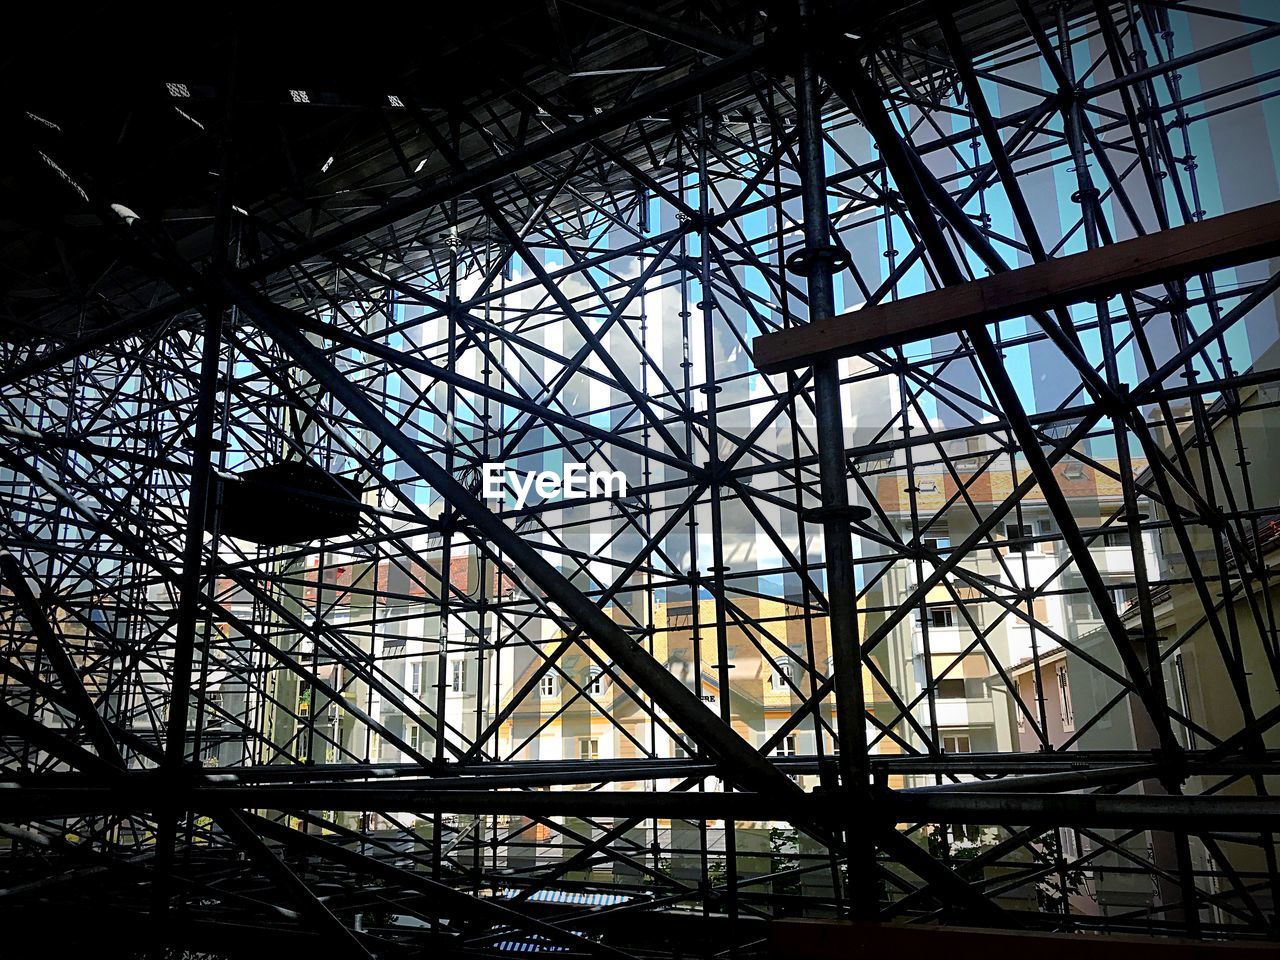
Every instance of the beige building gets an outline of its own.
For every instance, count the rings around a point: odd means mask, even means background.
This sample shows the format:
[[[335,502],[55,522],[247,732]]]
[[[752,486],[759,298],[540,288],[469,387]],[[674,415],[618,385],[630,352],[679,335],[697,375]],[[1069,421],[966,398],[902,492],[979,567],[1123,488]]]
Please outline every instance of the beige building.
[[[898,707],[877,703],[879,715],[896,718],[893,731],[919,751],[932,745],[947,753],[1000,753],[1062,746],[1075,730],[1065,674],[1062,645],[1096,629],[1097,615],[1064,549],[1055,521],[1038,489],[1033,488],[963,563],[929,591],[920,607],[898,623],[875,656],[901,703],[912,707],[909,720]],[[973,534],[979,521],[1009,497],[1027,466],[1019,459],[1014,476],[1007,457],[990,452],[979,438],[966,441],[968,457],[955,461],[955,475],[941,465],[915,464],[915,486],[911,489],[900,460],[880,466],[874,488],[878,503],[907,548],[874,556],[880,576],[868,597],[867,627],[873,631],[936,570],[930,559],[912,560],[909,547],[915,541],[943,559]],[[1133,593],[1134,568],[1128,533],[1113,521],[1123,505],[1115,458],[1102,458],[1096,466],[1067,458],[1054,469],[1080,527],[1090,539],[1093,557],[1122,606]],[[1143,551],[1154,571],[1153,540]],[[1043,721],[1038,700],[1046,702]]]

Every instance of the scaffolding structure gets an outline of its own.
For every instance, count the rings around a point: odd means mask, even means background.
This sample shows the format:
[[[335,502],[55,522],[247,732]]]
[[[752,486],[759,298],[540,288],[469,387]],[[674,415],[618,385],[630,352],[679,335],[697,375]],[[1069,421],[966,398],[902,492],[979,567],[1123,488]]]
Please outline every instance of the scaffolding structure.
[[[134,946],[224,953],[297,943],[345,954],[748,956],[773,918],[808,917],[1248,940],[1279,938],[1280,636],[1274,548],[1280,545],[1280,447],[1267,429],[1277,402],[1278,168],[1267,138],[1280,106],[1280,16],[1248,0],[793,2],[551,0],[494,8],[489,30],[441,41],[444,70],[485,56],[484,81],[436,90],[418,68],[388,64],[372,86],[266,85],[243,27],[207,39],[224,74],[214,82],[167,75],[124,107],[141,146],[49,95],[20,105],[18,150],[3,186],[22,240],[8,234],[0,379],[0,916],[55,919],[96,940],[115,916],[139,916]],[[486,497],[486,463],[526,476],[576,463],[626,480],[621,495]],[[114,149],[167,153],[173,170],[144,188]],[[941,289],[1009,291],[962,316]],[[1024,279],[1047,263],[1059,269],[1048,289]]]

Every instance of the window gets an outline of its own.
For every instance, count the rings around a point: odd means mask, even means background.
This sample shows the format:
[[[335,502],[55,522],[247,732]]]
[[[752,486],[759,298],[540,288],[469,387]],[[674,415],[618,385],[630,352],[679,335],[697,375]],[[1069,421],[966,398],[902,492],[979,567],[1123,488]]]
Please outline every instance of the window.
[[[223,727],[225,720],[225,712],[223,706],[223,695],[221,691],[212,691],[207,694],[208,711],[205,715],[204,721],[207,728],[217,729]]]
[[[1077,859],[1080,855],[1080,838],[1077,830],[1071,828],[1067,828],[1058,831],[1061,841],[1063,858],[1069,861]]]
[[[1070,696],[1070,692],[1067,668],[1066,664],[1058,664],[1056,670],[1060,711],[1060,715],[1064,732],[1074,731],[1074,719]]]
[[[1006,541],[1025,541],[1008,544],[1008,549],[1012,552],[1026,553],[1035,551],[1035,544],[1024,542],[1034,537],[1034,531],[1032,526],[1028,524],[1015,524],[1005,524]]]
[[[969,437],[945,443],[944,448],[948,457],[954,461],[957,470],[966,471],[977,469],[981,462],[981,455],[984,451],[985,437]]]
[[[413,696],[420,696],[422,693],[422,664],[419,662],[413,662],[408,665],[407,682],[408,693]]]
[[[936,695],[938,699],[966,699],[966,683],[964,679],[943,679],[936,682]]]
[[[1129,530],[1125,526],[1112,529],[1108,529],[1103,535],[1103,542],[1105,547],[1130,547],[1132,542]]]
[[[397,647],[403,647],[406,643],[406,638],[404,634],[405,628],[403,623],[393,622],[387,626],[386,632],[381,634],[382,646],[386,649]]]
[[[943,736],[943,751],[950,754],[971,753],[971,748],[970,737],[966,734],[951,734]]]
[[[588,693],[594,696],[603,694],[605,689],[605,678],[603,673],[599,668],[593,667],[588,671],[588,683],[587,685]]]
[[[598,738],[581,738],[579,741],[579,759],[584,760],[597,760],[600,756],[600,746]]]
[[[419,751],[420,743],[420,735],[421,729],[417,723],[411,723],[407,726],[406,733],[406,741],[413,752]]]
[[[552,674],[548,673],[541,678],[539,685],[541,695],[546,696],[554,696],[557,691],[557,686],[556,677]]]
[[[921,543],[927,550],[937,553],[944,553],[950,550],[951,542],[948,527],[944,524],[935,524],[922,535]]]
[[[873,452],[857,457],[854,461],[855,468],[862,473],[872,472],[886,468],[893,464],[893,455],[877,452]]]
[[[465,693],[467,690],[468,674],[466,661],[460,659],[451,661],[451,674],[450,687],[453,692],[460,693]]]
[[[786,757],[793,757],[798,755],[798,734],[788,734],[779,746],[779,756]]]
[[[953,627],[955,623],[955,608],[947,605],[931,605],[927,608],[924,622],[930,627],[936,628]]]
[[[1191,712],[1190,699],[1187,681],[1187,672],[1183,654],[1179,653],[1174,656],[1175,674],[1179,696],[1179,706],[1182,713],[1189,716]],[[1194,732],[1189,745],[1194,749],[1196,745]]]
[[[779,659],[774,662],[773,670],[770,680],[771,689],[776,692],[782,692],[791,689],[789,683],[793,678],[792,672],[794,664],[788,659]]]

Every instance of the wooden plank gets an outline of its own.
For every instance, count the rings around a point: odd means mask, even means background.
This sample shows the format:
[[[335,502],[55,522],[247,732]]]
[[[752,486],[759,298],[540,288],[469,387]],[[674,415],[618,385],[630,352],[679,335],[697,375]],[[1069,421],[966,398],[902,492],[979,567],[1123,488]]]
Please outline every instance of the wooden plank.
[[[827,320],[757,337],[752,346],[758,370],[771,373],[807,366],[822,358],[838,358],[959,331],[973,324],[993,322],[1031,314],[1056,305],[1065,306],[1192,275],[1264,259],[1280,251],[1280,205],[1279,201],[1218,217],[904,299],[849,312]]]

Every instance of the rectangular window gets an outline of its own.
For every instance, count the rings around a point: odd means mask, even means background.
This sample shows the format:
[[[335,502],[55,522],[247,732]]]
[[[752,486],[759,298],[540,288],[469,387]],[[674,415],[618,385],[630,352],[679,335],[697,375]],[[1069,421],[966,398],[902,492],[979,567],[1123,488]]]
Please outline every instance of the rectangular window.
[[[584,760],[594,760],[599,759],[600,753],[599,738],[581,738],[579,742],[579,759]]]
[[[593,667],[588,672],[588,682],[587,686],[589,695],[596,696],[604,693],[605,687],[605,676],[599,668]]]
[[[1064,732],[1074,731],[1074,722],[1073,709],[1071,703],[1068,675],[1066,664],[1059,664],[1056,669],[1061,721]]]
[[[1077,830],[1070,828],[1064,828],[1059,831],[1059,835],[1061,839],[1063,856],[1068,862],[1079,858],[1080,854],[1080,838]]]
[[[1028,524],[1005,524],[1006,540],[1024,542],[1009,542],[1008,549],[1012,552],[1026,553],[1035,551],[1035,544],[1026,542],[1034,537],[1034,531],[1032,526]]]
[[[557,686],[556,677],[552,674],[547,674],[541,678],[539,686],[541,695],[546,696],[554,696],[557,691]]]
[[[951,543],[948,528],[946,524],[934,523],[922,536],[921,543],[927,550],[937,553],[944,553],[950,550]]]
[[[953,606],[945,605],[931,605],[927,607],[925,623],[931,628],[943,628],[955,626],[956,618],[956,611]]]
[[[1036,521],[1036,532],[1040,541],[1037,545],[1037,551],[1044,553],[1056,553],[1056,544],[1057,534],[1052,519],[1041,519]]]
[[[1120,526],[1119,528],[1109,529],[1103,534],[1103,542],[1106,547],[1129,547],[1132,542],[1129,529]]]
[[[453,692],[460,693],[465,693],[467,689],[468,674],[466,661],[460,659],[451,661],[451,674],[450,687]]]
[[[951,734],[943,736],[943,748],[945,753],[952,754],[966,754],[971,752],[970,736],[963,734]]]
[[[793,663],[787,659],[779,659],[774,662],[773,670],[770,680],[771,689],[775,692],[784,692],[791,689],[788,682],[793,679]]]
[[[798,734],[791,734],[786,736],[780,745],[779,750],[779,755],[785,757],[793,757],[798,755]]]
[[[936,682],[936,695],[938,699],[966,699],[966,683],[964,679],[943,679]]]
[[[415,723],[411,723],[407,725],[406,734],[406,742],[413,751],[418,751],[420,746],[420,734],[421,728]]]
[[[1189,716],[1191,712],[1190,697],[1187,682],[1187,674],[1183,654],[1175,654],[1174,660],[1175,674],[1179,696],[1179,705],[1182,713]],[[1195,747],[1193,734],[1191,746]]]
[[[408,693],[413,696],[421,696],[422,692],[422,664],[419,662],[413,662],[408,665],[407,684]]]

